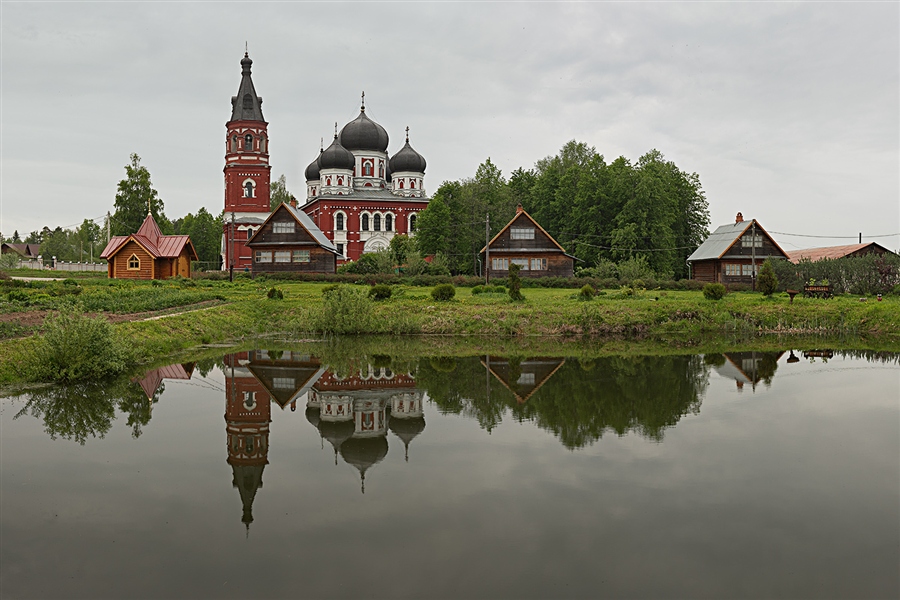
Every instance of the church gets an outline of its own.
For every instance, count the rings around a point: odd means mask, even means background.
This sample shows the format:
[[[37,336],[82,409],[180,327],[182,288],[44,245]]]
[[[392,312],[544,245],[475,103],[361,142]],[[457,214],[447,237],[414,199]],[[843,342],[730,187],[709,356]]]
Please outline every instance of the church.
[[[389,136],[385,129],[367,115],[363,93],[359,115],[339,130],[335,122],[334,139],[327,148],[321,147],[317,157],[305,168],[306,200],[300,208],[337,252],[337,264],[358,260],[362,254],[387,248],[392,238],[399,234],[414,235],[417,214],[429,205],[424,186],[426,160],[410,146],[408,126],[404,145],[392,156],[388,154]],[[269,218],[271,170],[269,156],[267,123],[262,115],[262,98],[257,96],[251,75],[252,61],[246,52],[241,62],[242,76],[237,96],[232,97],[232,116],[226,124],[225,172],[225,213],[222,249],[223,269],[253,270],[254,255],[247,243]]]

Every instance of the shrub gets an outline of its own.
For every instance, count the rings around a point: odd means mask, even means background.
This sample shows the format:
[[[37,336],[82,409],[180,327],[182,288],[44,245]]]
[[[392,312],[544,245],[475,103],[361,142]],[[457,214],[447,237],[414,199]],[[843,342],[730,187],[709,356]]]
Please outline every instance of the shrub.
[[[340,286],[340,284],[331,284],[333,285],[329,285],[322,288],[322,292],[323,296],[338,289]]]
[[[703,294],[706,299],[713,300],[721,300],[727,293],[725,286],[719,283],[708,283],[703,288]]]
[[[367,333],[372,331],[374,325],[373,302],[363,290],[347,286],[337,286],[336,288],[323,294],[323,307],[317,329],[326,333],[345,334]]]
[[[451,284],[439,284],[431,291],[431,297],[436,301],[447,301],[452,300],[455,296],[455,287]]]
[[[642,279],[635,279],[631,282],[631,286],[635,291],[640,290],[646,289],[647,285],[645,283]]]
[[[283,291],[275,287],[273,287],[268,290],[267,297],[270,299],[282,300],[284,297]]]
[[[389,285],[383,284],[378,284],[371,287],[368,293],[369,297],[375,300],[385,300],[390,298],[392,294],[392,289]]]
[[[14,289],[7,292],[7,297],[9,301],[27,302],[29,299],[28,293],[22,290],[18,289]]]
[[[481,285],[477,285],[472,288],[471,293],[473,295],[478,295],[484,292],[485,290],[485,286]]]
[[[776,291],[778,284],[778,280],[773,267],[771,259],[764,260],[764,262],[759,271],[757,281],[757,288],[765,296],[770,296]]]
[[[589,301],[593,299],[595,292],[593,288],[589,285],[584,285],[580,290],[577,296],[579,301]]]
[[[90,318],[81,313],[79,308],[73,307],[51,315],[44,323],[44,332],[31,352],[29,367],[33,378],[45,381],[75,381],[105,377],[123,372],[132,360],[131,352],[121,339],[115,335],[114,327],[103,318]]]
[[[525,299],[521,292],[521,279],[519,275],[520,266],[516,264],[509,264],[508,279],[509,288],[508,292],[509,296],[512,301],[521,301]]]

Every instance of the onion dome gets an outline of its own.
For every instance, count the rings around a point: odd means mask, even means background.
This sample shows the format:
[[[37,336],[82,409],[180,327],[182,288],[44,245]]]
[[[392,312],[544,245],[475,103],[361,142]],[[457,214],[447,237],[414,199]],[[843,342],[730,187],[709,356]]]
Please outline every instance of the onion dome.
[[[306,167],[305,174],[306,181],[311,181],[320,179],[320,168],[319,163],[323,150],[320,149],[320,155]]]
[[[361,490],[364,494],[365,476],[367,470],[384,459],[388,451],[388,443],[385,436],[370,438],[352,438],[343,443],[340,448],[340,453],[345,462],[353,466],[361,473]]]
[[[344,126],[340,132],[339,137],[341,145],[348,150],[362,150],[386,152],[389,141],[388,134],[382,126],[368,118],[365,113],[364,98],[364,92],[360,115],[354,120]]]
[[[425,173],[426,163],[424,158],[410,146],[407,127],[407,135],[405,144],[389,161],[391,171],[395,173],[398,172],[406,172]]]
[[[337,133],[334,140],[330,146],[320,153],[319,157],[316,161],[320,170],[329,169],[339,169],[352,170],[355,165],[355,159],[352,153],[345,148],[339,141]]]

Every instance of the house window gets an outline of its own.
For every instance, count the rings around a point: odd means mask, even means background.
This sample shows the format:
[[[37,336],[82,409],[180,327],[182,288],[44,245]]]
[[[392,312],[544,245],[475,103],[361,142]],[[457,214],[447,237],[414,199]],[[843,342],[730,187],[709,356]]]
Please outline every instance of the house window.
[[[519,385],[535,385],[535,373],[521,373],[516,383]]]
[[[128,270],[140,270],[140,261],[136,254],[132,254],[128,261],[128,267],[127,265]]]
[[[763,240],[762,235],[758,234],[754,235],[750,234],[745,234],[741,239],[741,243],[742,247],[746,248],[750,248],[755,246],[757,248],[763,248]]]
[[[756,265],[756,270],[755,268],[756,273],[754,273],[754,265],[748,264],[742,264],[742,275],[747,277],[751,276],[755,276],[758,272],[759,268],[759,265]]]
[[[379,214],[375,214],[373,218],[373,230],[376,231],[381,231],[381,215]]]
[[[510,230],[510,235],[512,240],[533,240],[534,238],[535,229],[532,227],[511,227]]]
[[[411,232],[416,230],[416,222],[417,218],[415,214],[409,217],[409,229]]]
[[[499,271],[504,271],[508,270],[509,266],[509,259],[505,258],[492,258],[492,269]]]
[[[344,213],[337,213],[335,220],[335,230],[340,231],[344,230]]]
[[[274,256],[276,263],[289,263],[291,259],[291,251],[275,251]]]
[[[272,251],[256,251],[255,256],[255,262],[260,263],[272,263]]]
[[[539,270],[547,270],[547,258],[531,258],[530,261],[530,270],[536,271]]]
[[[272,377],[272,384],[274,389],[287,390],[294,390],[296,386],[295,379],[290,377]]]
[[[298,263],[310,263],[310,250],[293,250],[293,262]]]
[[[362,231],[369,231],[369,215],[367,214],[363,214],[362,217],[362,228],[361,226]]]
[[[523,270],[528,270],[529,266],[529,259],[525,258],[514,258],[509,260],[510,262],[519,266]]]
[[[250,198],[254,197],[253,190],[254,186],[253,182],[248,180],[244,184],[244,198]]]
[[[741,264],[725,264],[725,276],[741,276]]]
[[[344,245],[342,244],[337,244],[337,250],[339,255],[343,257],[344,255]]]
[[[389,214],[385,216],[385,231],[392,231],[393,229],[393,216]]]
[[[244,151],[248,151],[252,150],[253,142],[253,136],[249,134],[247,134],[244,139]]]
[[[295,231],[295,223],[292,221],[285,222],[273,222],[273,233],[278,234],[293,234]]]

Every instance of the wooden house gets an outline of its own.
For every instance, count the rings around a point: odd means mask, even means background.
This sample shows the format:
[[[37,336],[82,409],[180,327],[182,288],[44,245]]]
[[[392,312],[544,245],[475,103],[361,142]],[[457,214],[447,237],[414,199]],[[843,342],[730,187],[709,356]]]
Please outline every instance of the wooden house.
[[[40,244],[30,243],[3,243],[0,247],[0,251],[3,254],[14,253],[24,260],[37,260],[40,256]]]
[[[503,229],[492,238],[486,247],[482,248],[483,263],[488,277],[508,277],[509,264],[519,264],[521,277],[545,277],[549,276],[570,277],[574,276],[574,265],[575,257],[566,253],[564,249],[519,205],[515,216]]]
[[[737,213],[735,223],[721,226],[714,231],[687,260],[691,268],[691,276],[694,280],[727,284],[748,284],[752,285],[762,263],[768,258],[787,259],[788,256],[756,220],[745,221],[741,213]]]
[[[108,261],[108,278],[127,279],[164,279],[178,276],[191,277],[191,261],[198,261],[198,255],[188,235],[163,235],[153,217],[149,213],[136,233],[126,236],[113,236],[100,256]]]
[[[283,203],[274,210],[246,243],[252,252],[252,274],[263,273],[286,272],[317,273],[335,273],[338,259],[340,255],[336,247],[313,222],[306,213],[288,204]]]
[[[796,264],[803,260],[808,260],[814,262],[825,259],[835,259],[849,257],[856,257],[871,254],[875,254],[882,255],[895,253],[875,242],[815,248],[792,251],[788,253],[788,257],[791,262]]]

